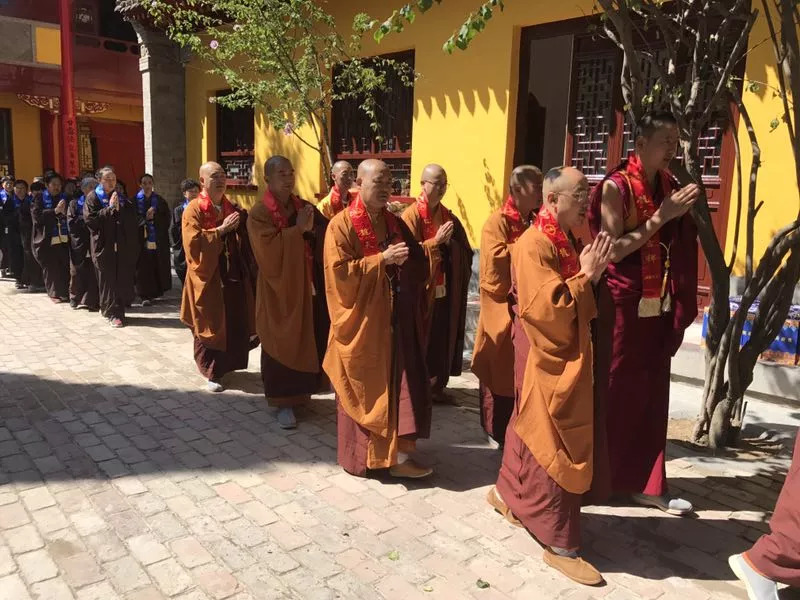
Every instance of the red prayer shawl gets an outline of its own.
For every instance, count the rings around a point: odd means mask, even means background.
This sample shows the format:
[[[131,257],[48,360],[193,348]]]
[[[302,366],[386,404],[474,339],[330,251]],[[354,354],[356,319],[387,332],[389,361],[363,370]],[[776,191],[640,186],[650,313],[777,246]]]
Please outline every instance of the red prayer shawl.
[[[509,236],[508,243],[512,243],[516,242],[526,229],[528,225],[523,219],[512,196],[509,194],[502,208],[502,214],[506,217],[511,229]]]
[[[423,225],[423,240],[428,240],[434,238],[439,230],[435,225],[432,216],[430,213],[429,200],[425,191],[423,190],[421,195],[417,200],[417,206]],[[441,264],[438,264],[435,276],[435,284],[437,287],[445,285],[445,275]],[[446,223],[452,220],[451,212],[440,202],[439,206],[442,213],[442,224]]]
[[[338,189],[335,185],[331,191],[331,195],[330,202],[334,215],[340,213],[345,207]],[[349,199],[349,191],[347,195]]]
[[[198,197],[198,203],[203,215],[202,228],[208,230],[216,228],[218,215],[206,190],[202,190]],[[224,194],[222,197],[222,213],[223,219],[236,211],[235,207],[230,203]]]
[[[576,275],[580,272],[580,268],[579,257],[575,248],[564,231],[560,227],[555,216],[544,207],[538,214],[534,227],[546,235],[556,248],[561,276],[565,281]]]
[[[376,255],[381,251],[381,245],[377,239],[372,222],[360,195],[356,195],[354,200],[350,204],[348,208],[349,214],[363,251],[365,257]],[[395,240],[401,237],[399,228],[394,215],[384,208],[383,213],[387,228],[389,243],[395,243]]]
[[[671,310],[671,298],[667,288],[670,263],[669,257],[670,247],[666,246],[667,254],[666,267],[662,271],[661,256],[661,243],[658,231],[641,247],[642,295],[638,309],[639,317],[654,317]],[[626,180],[636,208],[638,226],[642,225],[655,214],[656,210],[653,193],[647,181],[645,173],[638,156],[634,155],[628,160],[625,169],[619,172]],[[661,188],[666,196],[671,188],[671,179],[669,173],[662,170],[657,174],[661,179]]]
[[[274,226],[280,231],[285,228],[289,227],[289,220],[280,206],[277,200],[267,188],[262,199],[263,203],[271,215]],[[307,277],[312,289],[312,295],[317,293],[313,283],[313,252],[309,240],[304,240],[304,247]],[[292,194],[289,198],[293,203],[298,214],[305,205],[304,201]]]

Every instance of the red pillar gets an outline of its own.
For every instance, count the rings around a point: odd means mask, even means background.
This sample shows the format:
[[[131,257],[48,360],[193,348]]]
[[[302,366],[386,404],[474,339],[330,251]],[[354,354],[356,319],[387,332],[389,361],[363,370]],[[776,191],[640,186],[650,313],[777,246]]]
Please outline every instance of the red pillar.
[[[73,68],[73,48],[74,44],[72,26],[72,0],[59,0],[59,9],[61,44],[61,98],[60,102],[61,116],[61,160],[63,172],[62,176],[78,178],[79,174],[78,142],[77,121],[75,111],[74,78]]]

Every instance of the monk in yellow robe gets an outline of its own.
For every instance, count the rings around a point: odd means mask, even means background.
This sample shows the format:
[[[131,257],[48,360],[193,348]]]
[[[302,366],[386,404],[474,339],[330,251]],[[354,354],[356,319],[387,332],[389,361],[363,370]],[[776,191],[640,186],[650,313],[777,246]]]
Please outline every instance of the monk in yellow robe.
[[[325,240],[325,280],[331,323],[329,343],[323,366],[331,381],[337,398],[338,462],[348,473],[364,477],[368,470],[385,469],[394,477],[419,478],[430,475],[433,470],[419,465],[408,455],[415,450],[416,439],[430,436],[431,402],[421,336],[421,297],[428,274],[428,264],[423,251],[404,222],[385,209],[391,194],[392,175],[387,165],[379,160],[366,160],[360,164],[358,172],[359,193],[348,208],[330,220]]]
[[[321,387],[321,362],[327,342],[329,323],[323,290],[322,247],[327,221],[312,205],[294,195],[295,172],[291,162],[283,156],[272,156],[265,164],[266,190],[262,200],[251,209],[248,227],[252,248],[259,268],[256,301],[256,324],[262,348],[261,371],[265,394],[270,406],[277,408],[278,424],[288,430],[297,426],[293,407],[305,404]]]
[[[353,194],[351,190],[353,182],[353,169],[349,162],[345,161],[338,161],[332,166],[331,173],[331,178],[333,185],[328,195],[317,204],[317,208],[325,218],[329,220],[349,205]]]
[[[593,353],[590,324],[597,314],[593,286],[604,272],[611,257],[613,242],[608,234],[602,233],[579,254],[569,232],[584,221],[588,205],[588,181],[578,170],[570,167],[558,167],[548,172],[544,180],[544,204],[534,224],[519,238],[511,254],[518,315],[527,343],[525,348],[516,345],[527,356],[521,393],[506,433],[502,465],[496,486],[489,491],[488,502],[515,525],[524,526],[544,547],[544,562],[574,580],[585,585],[595,585],[604,581],[596,569],[579,557],[580,535],[580,511],[582,496],[591,488],[595,453],[594,438]]]
[[[201,194],[187,205],[182,218],[182,238],[187,264],[187,274],[182,292],[181,321],[192,329],[194,336],[194,355],[199,370],[207,380],[207,390],[220,393],[223,389],[221,379],[226,373],[247,368],[249,352],[257,343],[254,314],[254,282],[256,269],[247,234],[247,212],[232,204],[226,197],[226,173],[218,163],[209,162],[200,167],[199,177],[202,188]]]
[[[472,371],[479,379],[479,388],[482,426],[492,440],[501,445],[504,443],[506,428],[514,407],[514,350],[511,335],[512,322],[509,309],[508,296],[511,290],[510,251],[514,244],[529,226],[542,201],[542,174],[536,166],[522,165],[513,169],[510,181],[510,192],[502,207],[489,216],[482,231],[480,254],[480,313],[473,352]]]
[[[416,239],[422,246],[429,263],[429,277],[425,287],[424,308],[424,333],[426,344],[426,362],[431,383],[434,401],[447,401],[444,391],[450,376],[458,376],[462,373],[467,296],[470,278],[473,252],[465,231],[459,219],[441,203],[448,187],[447,174],[440,165],[430,164],[423,169],[421,182],[422,190],[418,200],[402,213],[402,217]]]

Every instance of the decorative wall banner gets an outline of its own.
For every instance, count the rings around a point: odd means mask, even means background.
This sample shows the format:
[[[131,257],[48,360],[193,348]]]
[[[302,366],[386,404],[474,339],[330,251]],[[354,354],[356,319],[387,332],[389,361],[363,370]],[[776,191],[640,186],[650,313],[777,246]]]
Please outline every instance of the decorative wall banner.
[[[60,114],[60,98],[55,96],[48,96],[21,94],[16,94],[20,100],[33,107],[47,110],[54,114]],[[76,113],[82,115],[98,114],[106,111],[110,108],[110,104],[105,102],[87,101],[77,99],[75,102]]]

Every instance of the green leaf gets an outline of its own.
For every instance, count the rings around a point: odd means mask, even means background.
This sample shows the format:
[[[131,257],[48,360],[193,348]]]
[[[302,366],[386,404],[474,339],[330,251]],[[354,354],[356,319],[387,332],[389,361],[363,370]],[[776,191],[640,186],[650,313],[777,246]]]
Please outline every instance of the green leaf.
[[[395,561],[399,560],[400,556],[400,552],[396,550],[392,550],[388,555],[389,560]]]
[[[419,7],[420,12],[424,13],[428,11],[432,6],[433,4],[433,0],[418,0],[417,3],[418,9]]]
[[[770,132],[772,132],[776,130],[780,125],[780,120],[776,118],[774,118],[770,123]]]
[[[489,583],[479,578],[476,583],[476,586],[480,589],[486,589],[490,587]]]
[[[451,38],[447,39],[443,46],[443,50],[448,54],[452,54],[454,52],[456,44],[452,36]]]

